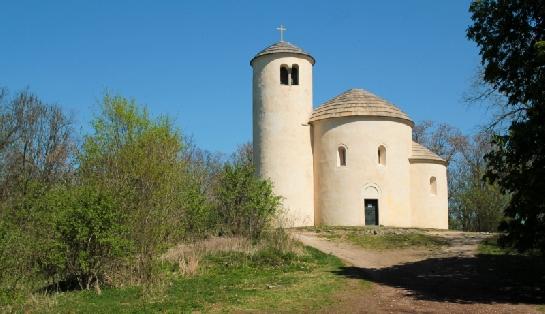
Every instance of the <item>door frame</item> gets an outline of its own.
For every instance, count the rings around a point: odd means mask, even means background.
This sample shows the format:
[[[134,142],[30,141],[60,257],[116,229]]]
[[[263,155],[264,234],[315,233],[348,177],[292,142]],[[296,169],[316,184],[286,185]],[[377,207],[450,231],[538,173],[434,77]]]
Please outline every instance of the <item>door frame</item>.
[[[366,226],[370,226],[374,225],[378,226],[380,225],[379,214],[379,199],[377,198],[365,198],[364,201],[364,225]],[[376,217],[375,224],[369,224],[371,225],[366,224],[366,212],[368,201],[370,202],[372,201],[376,202],[376,211],[375,215]]]

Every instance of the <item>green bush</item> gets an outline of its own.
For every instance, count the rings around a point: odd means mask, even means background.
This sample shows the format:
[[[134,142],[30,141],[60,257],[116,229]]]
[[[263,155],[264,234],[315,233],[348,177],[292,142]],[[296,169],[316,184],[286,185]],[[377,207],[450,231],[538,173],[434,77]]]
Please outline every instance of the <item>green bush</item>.
[[[99,113],[92,122],[92,132],[85,136],[79,149],[69,136],[69,124],[57,107],[48,118],[53,130],[48,132],[39,131],[27,132],[26,142],[47,143],[41,140],[47,138],[51,145],[38,145],[32,154],[38,159],[24,159],[24,167],[0,168],[0,183],[6,183],[0,190],[0,304],[26,302],[25,298],[32,292],[56,289],[96,289],[99,293],[103,284],[110,283],[114,286],[155,283],[159,259],[165,249],[181,242],[205,237],[221,229],[225,233],[253,238],[255,243],[266,240],[268,249],[255,256],[254,262],[281,265],[293,257],[285,234],[274,233],[268,228],[280,205],[280,198],[272,193],[271,183],[257,178],[251,160],[251,145],[244,146],[237,157],[225,164],[215,155],[192,149],[167,117],[151,118],[146,108],[124,97],[104,95]],[[0,152],[0,165],[20,162],[6,157],[21,156],[20,148],[26,145],[13,144],[9,147],[13,153]],[[48,156],[48,148],[56,153]],[[13,129],[21,130],[20,126],[14,124]]]
[[[1,204],[0,213],[0,304],[7,304],[15,302],[44,283],[44,278],[40,271],[40,265],[48,252],[52,238],[50,221],[44,209],[44,202],[47,191],[44,185],[38,182],[29,180],[26,185],[26,195],[22,197],[12,198]]]
[[[271,220],[278,211],[280,204],[280,197],[273,194],[271,182],[256,178],[254,167],[249,163],[238,162],[233,164],[227,163],[224,167],[219,179],[217,187],[217,213],[222,231],[232,234],[247,236],[255,239],[258,238],[271,221]]]
[[[29,243],[28,238],[17,226],[5,221],[0,221],[0,310],[2,305],[11,303],[16,299],[24,298],[24,294],[30,289],[22,289],[30,275],[32,277],[32,269],[30,269],[30,264],[28,260],[29,255],[27,243]]]
[[[186,162],[182,159],[184,143],[180,133],[166,117],[151,118],[145,107],[140,106],[134,101],[118,96],[106,95],[103,100],[101,113],[93,120],[94,133],[85,138],[79,159],[80,163],[79,174],[82,178],[101,186],[103,190],[112,191],[116,203],[126,216],[126,224],[129,239],[134,243],[135,247],[132,264],[134,268],[130,272],[138,277],[127,279],[147,283],[154,279],[154,264],[161,251],[185,239],[206,233],[210,225],[209,221],[210,213],[209,206],[201,188],[189,174]]]
[[[130,243],[127,239],[127,230],[123,215],[114,200],[110,192],[103,191],[93,185],[83,185],[66,189],[62,188],[54,190],[47,195],[47,206],[53,218],[54,238],[46,260],[42,264],[42,270],[49,275],[62,281],[76,280],[81,289],[88,289],[92,286],[100,293],[100,285],[104,280],[106,273],[118,260],[129,252]]]

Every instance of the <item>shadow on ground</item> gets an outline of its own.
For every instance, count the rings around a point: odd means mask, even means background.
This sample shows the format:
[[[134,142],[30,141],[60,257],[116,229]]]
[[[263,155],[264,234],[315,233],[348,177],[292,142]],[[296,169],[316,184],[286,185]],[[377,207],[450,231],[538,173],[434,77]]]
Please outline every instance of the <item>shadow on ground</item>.
[[[478,255],[474,257],[459,257],[431,258],[417,262],[402,264],[380,269],[370,269],[355,267],[345,267],[334,273],[349,278],[364,279],[372,282],[403,289],[415,298],[423,300],[456,302],[457,303],[504,303],[545,304],[545,265],[544,258],[512,255]]]

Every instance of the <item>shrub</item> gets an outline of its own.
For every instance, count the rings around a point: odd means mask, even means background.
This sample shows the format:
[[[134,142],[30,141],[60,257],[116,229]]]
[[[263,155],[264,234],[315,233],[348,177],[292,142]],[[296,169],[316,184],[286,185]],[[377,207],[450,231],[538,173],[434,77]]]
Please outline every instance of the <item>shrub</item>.
[[[217,213],[219,220],[221,230],[228,233],[239,235],[248,236],[255,239],[259,237],[265,228],[277,212],[280,205],[280,197],[273,194],[271,182],[259,179],[255,175],[254,167],[249,163],[243,163],[239,162],[233,164],[227,163],[224,167],[217,186]]]
[[[128,252],[129,243],[126,237],[127,231],[122,213],[118,210],[117,205],[109,192],[103,191],[93,185],[85,185],[66,189],[57,189],[48,194],[47,199],[49,210],[53,217],[54,225],[54,241],[45,261],[42,265],[42,270],[63,281],[69,281],[75,278],[81,289],[89,289],[92,285],[100,294],[100,286],[109,267]]]

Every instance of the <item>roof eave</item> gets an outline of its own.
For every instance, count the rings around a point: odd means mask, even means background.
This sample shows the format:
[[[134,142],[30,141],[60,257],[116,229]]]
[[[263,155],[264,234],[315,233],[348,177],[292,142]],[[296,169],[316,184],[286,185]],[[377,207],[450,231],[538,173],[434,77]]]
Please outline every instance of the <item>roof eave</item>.
[[[270,53],[265,53],[254,56],[250,61],[250,65],[253,66],[253,62],[258,58],[269,55],[280,54],[289,54],[303,56],[309,58],[312,65],[315,65],[316,61],[310,54],[294,52],[268,52]]]
[[[416,124],[411,120],[398,117],[395,117],[383,115],[378,115],[358,114],[349,114],[345,115],[332,116],[324,117],[316,117],[318,118],[314,119],[311,117],[308,122],[310,124],[314,123],[314,122],[323,120],[339,118],[348,117],[359,116],[364,117],[379,118],[387,120],[392,120],[398,122],[404,123],[412,128]]]
[[[409,162],[412,163],[421,163],[436,164],[440,164],[446,166],[449,164],[444,160],[441,159],[441,160],[423,157],[409,157]]]

